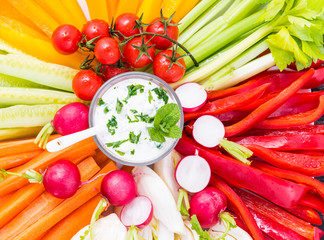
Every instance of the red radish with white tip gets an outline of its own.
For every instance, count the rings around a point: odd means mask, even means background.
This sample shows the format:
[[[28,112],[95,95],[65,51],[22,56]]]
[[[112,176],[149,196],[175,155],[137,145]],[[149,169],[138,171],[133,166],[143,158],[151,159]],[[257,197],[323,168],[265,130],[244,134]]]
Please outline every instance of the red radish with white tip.
[[[194,122],[192,134],[196,142],[206,147],[211,148],[217,146],[224,137],[225,135],[225,128],[222,122],[217,118],[213,116],[209,115],[205,115],[200,117]]]
[[[210,180],[211,174],[211,170],[209,165],[205,159],[197,155],[190,155],[192,156],[187,156],[182,159],[177,165],[175,172],[175,178],[180,186],[191,193],[195,193],[203,190],[208,184]]]
[[[206,103],[207,99],[207,93],[203,87],[199,84],[198,83],[190,82],[191,83],[186,83],[178,87],[175,91],[175,92],[179,98],[184,112],[193,112],[199,110]]]
[[[216,188],[212,187],[207,187],[207,188],[197,193],[191,198],[190,203],[190,215],[196,215],[199,222],[202,228],[209,228],[215,225],[219,220],[221,215],[227,207],[227,199],[223,192],[222,192]]]
[[[79,170],[77,166],[73,163],[69,161],[65,160],[59,160],[48,167],[44,175],[43,179],[43,183],[46,190],[55,197],[63,199],[71,197],[75,194],[79,187],[81,183],[81,178]]]
[[[114,205],[115,206],[121,206],[125,205],[129,203],[136,197],[137,193],[137,187],[133,177],[131,174],[125,171],[121,170],[116,170],[109,172],[103,179],[101,185],[101,191],[102,195],[106,197],[110,204]]]
[[[143,228],[151,222],[153,215],[153,206],[151,200],[145,196],[137,196],[129,203],[124,206],[121,212],[120,218],[122,223],[126,226],[128,227],[133,225],[139,228]]]

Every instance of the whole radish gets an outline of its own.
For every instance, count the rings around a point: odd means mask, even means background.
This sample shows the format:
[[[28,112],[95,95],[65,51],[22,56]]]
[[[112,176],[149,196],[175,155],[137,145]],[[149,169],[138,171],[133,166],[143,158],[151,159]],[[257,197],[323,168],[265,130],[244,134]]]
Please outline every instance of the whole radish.
[[[43,183],[45,188],[49,193],[58,198],[62,198],[63,199],[71,197],[75,194],[79,187],[81,183],[81,178],[79,170],[77,166],[73,163],[69,161],[65,160],[58,160],[58,161],[49,166],[45,173],[43,177]]]
[[[66,105],[57,111],[53,120],[52,124],[57,133],[61,135],[66,135],[74,133],[88,128],[89,127],[88,118],[89,113],[89,109],[85,104],[77,102],[73,103],[71,103]]]
[[[101,192],[103,196],[107,198],[107,199],[110,203],[111,204],[115,206],[122,206],[126,204],[131,202],[136,196],[137,192],[137,187],[135,182],[134,179],[131,174],[125,171],[121,170],[114,170],[116,171],[109,172],[103,179],[101,185]]]
[[[212,187],[208,187],[203,190],[197,193],[191,198],[190,203],[190,215],[196,215],[201,227],[205,228],[209,228],[215,225],[219,220],[221,215],[227,207],[227,199],[225,195],[221,191],[216,188]]]

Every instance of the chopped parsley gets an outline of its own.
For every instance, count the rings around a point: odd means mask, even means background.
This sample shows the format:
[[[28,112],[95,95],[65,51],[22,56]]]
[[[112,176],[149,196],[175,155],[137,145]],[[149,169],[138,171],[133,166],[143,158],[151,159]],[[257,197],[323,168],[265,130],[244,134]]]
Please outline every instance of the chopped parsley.
[[[113,117],[109,120],[108,121],[107,125],[108,131],[111,135],[114,135],[115,134],[115,130],[117,127],[117,121],[115,116],[111,116]]]
[[[138,135],[134,134],[134,133],[132,130],[129,134],[129,141],[134,144],[137,144],[139,141],[141,134],[140,132]]]
[[[150,89],[148,92],[149,96],[148,97],[149,104],[150,102],[150,105],[153,99]]]
[[[115,150],[115,152],[122,156],[126,155],[124,154],[126,153],[118,150]]]
[[[144,92],[144,86],[140,84],[135,85],[133,84],[128,86],[127,87],[128,91],[128,95],[125,100],[126,101],[131,97],[137,95],[137,91],[139,90],[141,94],[142,93]]]
[[[132,156],[133,155],[135,154],[135,149],[134,149],[130,152]]]
[[[109,111],[108,107],[105,107],[104,112],[104,113],[108,113]]]
[[[117,113],[120,114],[123,106],[124,106],[122,102],[117,98],[117,102],[116,109]]]
[[[137,118],[137,117],[140,118],[141,121],[148,123],[152,123],[154,121],[154,117],[150,117],[148,114],[144,114],[142,113],[134,116]]]
[[[127,114],[127,118],[129,121],[129,123],[139,122],[139,120],[135,115],[135,119],[133,121]]]
[[[98,104],[98,106],[104,105],[105,103],[102,98],[100,98]]]
[[[134,114],[138,113],[138,111],[134,109],[130,109],[130,111]]]
[[[162,99],[166,105],[168,103],[169,97],[167,94],[167,93],[164,89],[160,87],[161,88],[155,88],[151,91],[154,91],[156,94],[158,98],[158,99]]]
[[[120,145],[128,141],[130,139],[125,139],[127,140],[122,140],[114,142],[106,143],[106,146],[109,147],[117,148],[121,146]]]

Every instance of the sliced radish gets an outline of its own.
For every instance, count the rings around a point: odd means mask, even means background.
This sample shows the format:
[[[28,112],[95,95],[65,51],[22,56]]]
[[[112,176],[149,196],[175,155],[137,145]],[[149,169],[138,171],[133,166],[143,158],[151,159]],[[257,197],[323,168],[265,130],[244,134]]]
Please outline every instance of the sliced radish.
[[[151,222],[153,214],[153,207],[152,203],[149,198],[148,198],[144,196],[137,196],[129,203],[124,206],[122,210],[120,215],[121,221],[125,226],[130,226],[134,225],[140,228],[144,227],[145,226]]]
[[[175,91],[180,100],[181,104],[183,108],[183,111],[188,112],[192,112],[196,111],[202,107],[205,103],[207,99],[207,93],[203,87],[200,84],[191,82],[190,83],[186,83],[178,87]]]
[[[211,148],[217,146],[220,142],[220,140],[224,138],[225,134],[225,129],[223,123],[217,118],[213,116],[209,115],[205,115],[200,117],[194,122],[192,135],[196,142],[206,147]]]
[[[186,190],[190,192],[194,193],[198,192],[202,190],[208,185],[211,175],[211,170],[209,165],[205,159],[197,155],[190,155],[192,156],[187,156],[182,159],[178,164],[175,171],[175,177],[179,185]]]

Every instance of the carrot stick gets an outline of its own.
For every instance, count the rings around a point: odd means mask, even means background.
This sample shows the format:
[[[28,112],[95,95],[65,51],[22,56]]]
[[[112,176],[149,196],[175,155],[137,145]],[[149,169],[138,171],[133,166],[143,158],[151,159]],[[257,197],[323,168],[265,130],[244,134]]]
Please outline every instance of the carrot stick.
[[[0,235],[5,239],[10,239],[17,235],[23,231],[39,219],[47,214],[64,201],[64,199],[57,198],[53,196],[49,193],[45,191],[45,192],[36,199],[26,208],[21,212],[6,225],[0,230]],[[96,174],[100,169],[92,157],[89,157],[77,165],[80,171],[82,181],[86,181]],[[17,230],[17,225],[19,227]]]
[[[35,157],[42,152],[44,152],[40,149],[35,151],[23,153],[15,155],[12,155],[0,158],[0,168],[2,168],[6,170],[11,168],[19,166],[25,163]]]
[[[14,193],[15,195],[15,192],[11,192],[13,193],[10,193],[1,197],[0,198],[0,206],[2,206],[2,204],[3,204],[11,198]]]
[[[89,153],[95,150],[97,147],[95,143],[92,138],[89,138],[73,145],[63,150],[56,152],[52,153],[45,151],[22,166],[11,169],[11,171],[20,174],[24,174],[28,170],[32,169],[36,171],[44,171],[47,166],[55,162],[60,159],[64,159],[68,160],[72,157],[75,161],[79,157],[85,157],[89,156]],[[28,183],[27,179],[16,176],[10,176],[0,183],[0,196],[5,195],[20,188]]]
[[[41,218],[36,222],[28,228],[26,229],[14,238],[16,240],[27,240],[34,239],[40,236],[51,228],[60,221],[67,216],[72,212],[77,209],[96,195],[100,192],[100,185],[102,180],[104,176],[101,174],[104,174],[117,169],[114,163],[111,162],[103,168],[95,177],[94,181],[85,185],[81,187],[73,197],[66,199],[58,206],[50,212]],[[17,225],[16,228],[20,228]]]
[[[84,204],[58,223],[46,233],[42,240],[63,240],[70,239],[81,229],[90,223],[92,215],[102,196],[98,195],[97,195],[86,203]]]
[[[4,156],[14,155],[18,154],[23,153],[40,150],[40,149],[34,142],[35,138],[31,138],[31,139],[7,141],[3,142],[0,142],[0,157],[6,157]],[[54,139],[60,136],[61,135],[54,135],[50,137],[49,141]]]
[[[93,157],[98,165],[102,168],[108,163],[111,161],[99,148],[96,152],[96,153]]]

